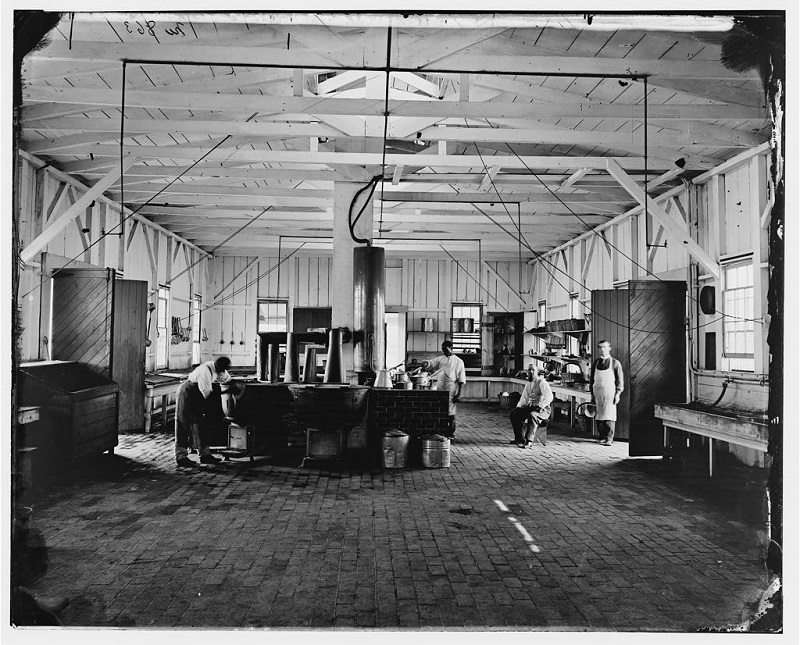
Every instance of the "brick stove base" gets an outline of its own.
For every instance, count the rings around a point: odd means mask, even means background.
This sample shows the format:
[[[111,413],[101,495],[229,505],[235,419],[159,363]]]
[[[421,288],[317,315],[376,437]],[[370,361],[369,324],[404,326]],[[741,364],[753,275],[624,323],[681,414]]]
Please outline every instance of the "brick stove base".
[[[449,393],[445,391],[431,390],[384,390],[372,389],[368,414],[368,448],[373,465],[380,464],[382,435],[388,430],[397,429],[411,436],[409,460],[412,464],[419,460],[415,456],[418,449],[416,439],[424,435],[435,433],[441,434],[447,430],[449,417],[448,412]]]

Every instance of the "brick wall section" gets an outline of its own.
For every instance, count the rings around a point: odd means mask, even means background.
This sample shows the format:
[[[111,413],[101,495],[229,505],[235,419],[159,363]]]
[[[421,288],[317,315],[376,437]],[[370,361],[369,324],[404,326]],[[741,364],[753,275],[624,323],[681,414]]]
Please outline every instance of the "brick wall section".
[[[445,391],[429,390],[379,390],[373,389],[370,395],[368,415],[368,443],[367,454],[371,466],[381,465],[383,433],[391,429],[397,429],[411,436],[407,466],[418,466],[420,461],[421,442],[417,441],[419,436],[435,433],[441,433],[447,429],[449,393]]]
[[[370,427],[374,432],[376,437],[381,437],[384,432],[391,429],[397,429],[414,437],[434,433],[440,433],[447,429],[448,415],[448,392],[435,390],[372,390],[370,399],[369,414]]]

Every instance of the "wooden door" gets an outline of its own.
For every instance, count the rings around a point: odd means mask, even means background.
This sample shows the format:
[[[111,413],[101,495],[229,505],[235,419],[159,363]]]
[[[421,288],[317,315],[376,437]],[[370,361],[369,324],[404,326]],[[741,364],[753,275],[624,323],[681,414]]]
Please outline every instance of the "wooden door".
[[[615,289],[613,290],[596,290],[592,292],[592,359],[598,358],[597,345],[602,340],[607,340],[611,345],[611,355],[621,362],[625,381],[625,386],[617,408],[617,420],[615,430],[615,438],[629,440],[629,409],[631,392],[629,385],[629,292],[625,289]]]
[[[116,280],[114,286],[113,309],[113,336],[111,370],[111,377],[119,386],[119,431],[142,430],[144,426],[145,366],[145,351],[147,319],[147,281]]]
[[[686,309],[686,283],[679,281],[631,281],[629,285],[630,301],[629,317],[630,323],[630,356],[628,378],[630,394],[630,423],[629,456],[657,456],[663,454],[663,427],[661,421],[654,416],[654,403],[683,403],[686,399],[686,348],[684,324]]]
[[[77,361],[98,374],[110,378],[112,318],[113,269],[61,269],[53,277],[52,324],[52,358],[58,360]]]

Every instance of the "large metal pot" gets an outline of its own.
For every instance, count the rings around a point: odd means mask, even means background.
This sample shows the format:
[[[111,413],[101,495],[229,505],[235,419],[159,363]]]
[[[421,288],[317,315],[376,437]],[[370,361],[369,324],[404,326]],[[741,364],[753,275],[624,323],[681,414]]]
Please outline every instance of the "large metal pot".
[[[412,382],[414,386],[414,389],[421,389],[429,387],[430,383],[430,374],[426,372],[421,372],[412,377]]]
[[[473,333],[474,329],[474,319],[470,318],[463,318],[462,323],[463,333]]]
[[[431,332],[435,331],[435,319],[433,318],[423,317],[425,318],[421,318],[421,331],[426,332]]]
[[[463,332],[463,320],[465,319],[459,318],[451,318],[451,333],[459,333]]]

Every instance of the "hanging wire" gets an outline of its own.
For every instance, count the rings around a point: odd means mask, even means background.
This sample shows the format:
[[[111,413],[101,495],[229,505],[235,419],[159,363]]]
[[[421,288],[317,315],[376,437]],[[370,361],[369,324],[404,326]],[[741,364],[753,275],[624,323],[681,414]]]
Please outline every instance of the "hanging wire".
[[[171,180],[151,197],[137,208],[120,219],[120,221],[107,231],[99,236],[98,239],[88,245],[77,255],[71,258],[63,265],[57,269],[26,293],[23,298],[32,293],[43,286],[47,280],[51,280],[61,271],[85,254],[84,253],[97,244],[108,235],[112,235],[114,230],[124,225],[124,223],[149,204],[161,194],[195,167],[209,156],[233,135],[227,135],[216,144],[207,152]],[[252,120],[259,113],[254,113],[245,122]],[[121,204],[121,210],[125,205]]]

